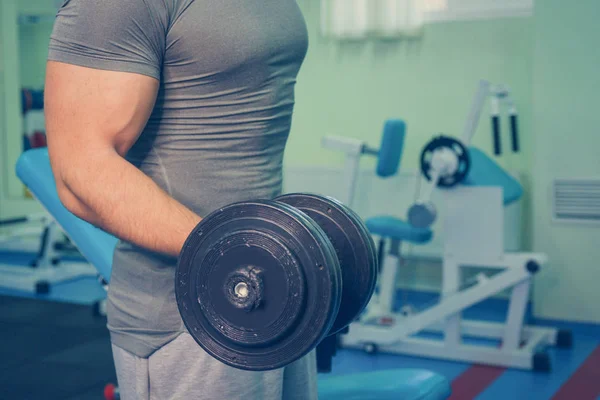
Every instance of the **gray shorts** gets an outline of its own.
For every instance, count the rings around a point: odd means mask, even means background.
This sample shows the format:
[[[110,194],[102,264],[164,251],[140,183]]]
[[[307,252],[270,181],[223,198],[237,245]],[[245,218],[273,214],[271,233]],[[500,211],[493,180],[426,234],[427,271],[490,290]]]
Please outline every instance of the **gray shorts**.
[[[305,357],[281,369],[264,372],[242,371],[225,365],[205,353],[189,334],[185,333],[154,353],[148,358],[140,358],[114,345],[112,346],[121,398],[123,400],[223,400],[227,399],[262,400],[308,400],[317,399],[317,381],[316,360],[314,351]]]

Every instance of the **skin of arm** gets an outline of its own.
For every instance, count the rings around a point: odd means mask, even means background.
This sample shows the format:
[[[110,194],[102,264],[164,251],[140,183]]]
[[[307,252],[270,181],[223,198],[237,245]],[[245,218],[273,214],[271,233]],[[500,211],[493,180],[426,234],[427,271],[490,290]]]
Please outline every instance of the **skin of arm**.
[[[138,138],[146,124],[154,106],[159,85],[156,79],[138,74],[100,70],[49,61],[47,67],[45,90],[45,113],[48,150],[60,200],[67,209],[77,216],[125,241],[152,251],[172,256],[179,254],[188,235],[199,222],[201,218],[161,189],[154,181],[125,159],[125,155]]]

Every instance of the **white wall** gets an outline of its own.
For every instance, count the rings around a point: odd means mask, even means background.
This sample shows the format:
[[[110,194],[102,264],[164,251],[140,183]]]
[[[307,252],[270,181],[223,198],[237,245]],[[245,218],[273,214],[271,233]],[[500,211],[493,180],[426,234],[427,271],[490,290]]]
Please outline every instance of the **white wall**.
[[[573,3],[561,0],[536,1],[533,89],[533,110],[535,138],[533,176],[534,248],[547,252],[550,260],[549,271],[539,276],[534,287],[535,313],[540,316],[559,319],[600,323],[600,224],[565,224],[552,222],[551,185],[553,178],[584,177],[600,177],[600,157],[597,152],[600,145],[600,118],[598,96],[600,92],[600,51],[597,46],[600,35],[600,2],[596,0],[579,0]]]

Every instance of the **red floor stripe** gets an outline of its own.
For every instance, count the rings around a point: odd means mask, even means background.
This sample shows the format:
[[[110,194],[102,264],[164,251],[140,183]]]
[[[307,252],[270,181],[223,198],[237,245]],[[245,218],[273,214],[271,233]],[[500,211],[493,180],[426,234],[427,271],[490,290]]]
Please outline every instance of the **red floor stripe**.
[[[449,400],[471,400],[480,394],[504,372],[505,368],[478,365],[473,365],[465,371],[452,382],[452,394]]]
[[[596,400],[600,394],[600,347],[599,345],[563,385],[552,398],[552,400]]]

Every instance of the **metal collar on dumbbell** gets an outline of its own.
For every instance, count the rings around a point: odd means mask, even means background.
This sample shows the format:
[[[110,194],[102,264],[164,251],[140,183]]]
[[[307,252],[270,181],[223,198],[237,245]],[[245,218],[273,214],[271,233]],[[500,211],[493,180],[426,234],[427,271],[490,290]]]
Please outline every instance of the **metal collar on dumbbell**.
[[[264,289],[263,286],[262,272],[259,267],[249,266],[239,268],[230,274],[225,282],[224,289],[225,295],[232,305],[248,312],[253,310],[259,307],[261,303]]]

